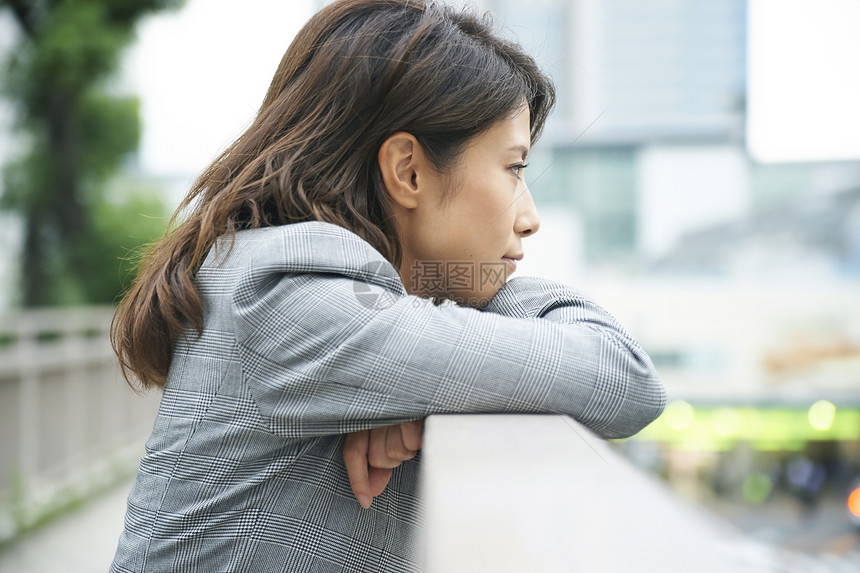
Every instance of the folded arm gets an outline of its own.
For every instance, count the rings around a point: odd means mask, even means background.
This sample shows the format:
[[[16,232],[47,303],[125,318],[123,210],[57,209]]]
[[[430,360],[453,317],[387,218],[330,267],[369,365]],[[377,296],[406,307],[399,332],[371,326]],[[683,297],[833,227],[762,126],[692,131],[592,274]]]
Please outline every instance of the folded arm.
[[[244,375],[271,430],[291,438],[352,432],[419,419],[435,413],[553,413],[570,415],[606,438],[631,436],[657,417],[665,404],[665,392],[649,357],[610,314],[580,292],[553,281],[524,277],[508,280],[484,312],[452,305],[435,306],[419,297],[398,295],[377,309],[357,295],[356,280],[335,274],[279,273],[247,275],[232,298]]]

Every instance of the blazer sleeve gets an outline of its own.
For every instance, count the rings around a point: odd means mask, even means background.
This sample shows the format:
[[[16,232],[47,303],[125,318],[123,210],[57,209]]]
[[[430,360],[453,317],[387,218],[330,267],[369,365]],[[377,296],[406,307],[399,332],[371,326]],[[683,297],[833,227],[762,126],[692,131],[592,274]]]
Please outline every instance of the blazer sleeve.
[[[569,415],[605,438],[627,437],[641,430],[661,413],[667,399],[660,378],[647,354],[608,312],[577,290],[549,280],[526,277],[510,279],[483,311],[447,303],[438,306],[423,298],[387,291],[332,273],[283,273],[239,287],[233,296],[236,337],[245,380],[272,432],[292,438],[345,433],[412,420],[439,413],[536,413]],[[369,304],[373,292],[381,297]]]

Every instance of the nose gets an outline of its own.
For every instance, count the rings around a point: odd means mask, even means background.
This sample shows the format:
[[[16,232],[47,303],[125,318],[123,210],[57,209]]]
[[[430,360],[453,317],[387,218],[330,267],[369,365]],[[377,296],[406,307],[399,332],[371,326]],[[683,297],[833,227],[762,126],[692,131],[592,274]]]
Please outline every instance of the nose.
[[[533,199],[527,185],[523,182],[523,188],[516,202],[517,213],[514,226],[514,232],[522,237],[527,237],[533,235],[539,230],[540,224],[540,219]]]

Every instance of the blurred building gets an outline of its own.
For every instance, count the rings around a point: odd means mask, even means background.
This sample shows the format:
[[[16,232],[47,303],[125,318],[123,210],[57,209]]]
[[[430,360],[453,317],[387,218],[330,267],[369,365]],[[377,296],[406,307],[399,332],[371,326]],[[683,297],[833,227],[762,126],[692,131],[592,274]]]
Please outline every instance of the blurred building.
[[[682,399],[698,404],[810,405],[817,400],[826,399],[838,405],[858,406],[860,399],[860,292],[855,283],[838,280],[825,281],[819,278],[812,281],[790,280],[766,274],[757,278],[739,277],[716,280],[703,275],[637,278],[592,278],[577,285],[612,313],[645,348],[660,373],[671,400]]]
[[[748,43],[747,0],[706,3],[689,0],[662,0],[645,5],[628,0],[475,0],[476,7],[493,11],[496,20],[530,51],[555,79],[560,98],[527,176],[539,207],[572,210],[580,217],[584,235],[582,256],[590,267],[648,271],[648,261],[665,257],[694,231],[745,220],[804,199],[848,190],[860,184],[860,161],[759,164],[750,158],[745,145]]]
[[[852,190],[828,195],[804,197],[798,201],[759,209],[742,218],[687,233],[679,245],[655,262],[652,268],[656,271],[680,272],[709,275],[726,275],[735,274],[780,277],[797,282],[806,282],[811,278],[860,278],[860,187]]]

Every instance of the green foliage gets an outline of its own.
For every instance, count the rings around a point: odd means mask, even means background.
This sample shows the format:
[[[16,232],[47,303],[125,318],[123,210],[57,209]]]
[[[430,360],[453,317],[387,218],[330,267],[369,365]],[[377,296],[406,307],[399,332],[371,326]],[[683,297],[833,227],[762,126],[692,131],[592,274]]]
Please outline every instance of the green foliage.
[[[98,303],[114,303],[117,296],[129,286],[137,266],[141,248],[162,237],[170,215],[158,195],[139,190],[126,193],[121,203],[103,200],[95,207],[93,232],[87,235],[82,249],[90,253],[101,253],[102,256],[91,258],[78,280],[82,300]]]
[[[81,142],[80,159],[91,184],[99,186],[116,172],[117,167],[128,154],[136,150],[141,134],[141,128],[139,118],[139,100],[135,97],[110,97],[100,93],[90,93],[80,103],[78,128]]]
[[[84,94],[76,109],[74,127],[78,139],[73,158],[81,172],[79,183],[83,190],[79,200],[86,201],[88,196],[96,203],[107,181],[116,174],[123,159],[137,148],[141,131],[139,116],[139,100],[135,97],[111,97],[93,89],[93,93]],[[21,212],[37,210],[50,210],[55,190],[53,186],[55,158],[45,130],[30,130],[29,152],[6,165],[3,180],[5,193],[0,198],[0,207]]]
[[[156,193],[141,189],[125,188],[120,202],[101,199],[93,206],[90,212],[92,223],[77,240],[73,250],[78,253],[84,253],[83,257],[71,256],[50,258],[52,265],[46,269],[47,294],[52,303],[63,305],[116,303],[118,295],[130,285],[142,248],[160,238],[164,233],[169,216],[165,206]]]
[[[0,199],[0,208],[26,213],[35,210],[47,209],[50,199],[47,192],[52,179],[50,171],[51,161],[50,153],[46,144],[34,137],[28,153],[6,165],[3,174],[3,185],[4,193]]]
[[[140,135],[139,103],[135,97],[114,95],[106,88],[120,61],[122,50],[133,40],[135,23],[147,13],[182,6],[183,0],[0,0],[0,9],[10,10],[22,33],[4,69],[3,92],[16,107],[23,151],[4,168],[0,208],[18,213],[24,222],[26,234],[22,259],[23,304],[33,305],[113,302],[121,287],[127,253],[163,234],[166,219],[163,206],[149,194],[132,190],[107,201],[104,188],[117,177],[124,159],[137,148]]]
[[[30,80],[23,83],[35,88],[29,95],[39,104],[39,98],[45,95],[39,88],[49,86],[57,89],[80,90],[100,79],[106,74],[114,70],[121,50],[128,41],[128,33],[109,24],[106,20],[104,6],[94,2],[67,2],[60,2],[41,25],[39,38],[26,53]]]

